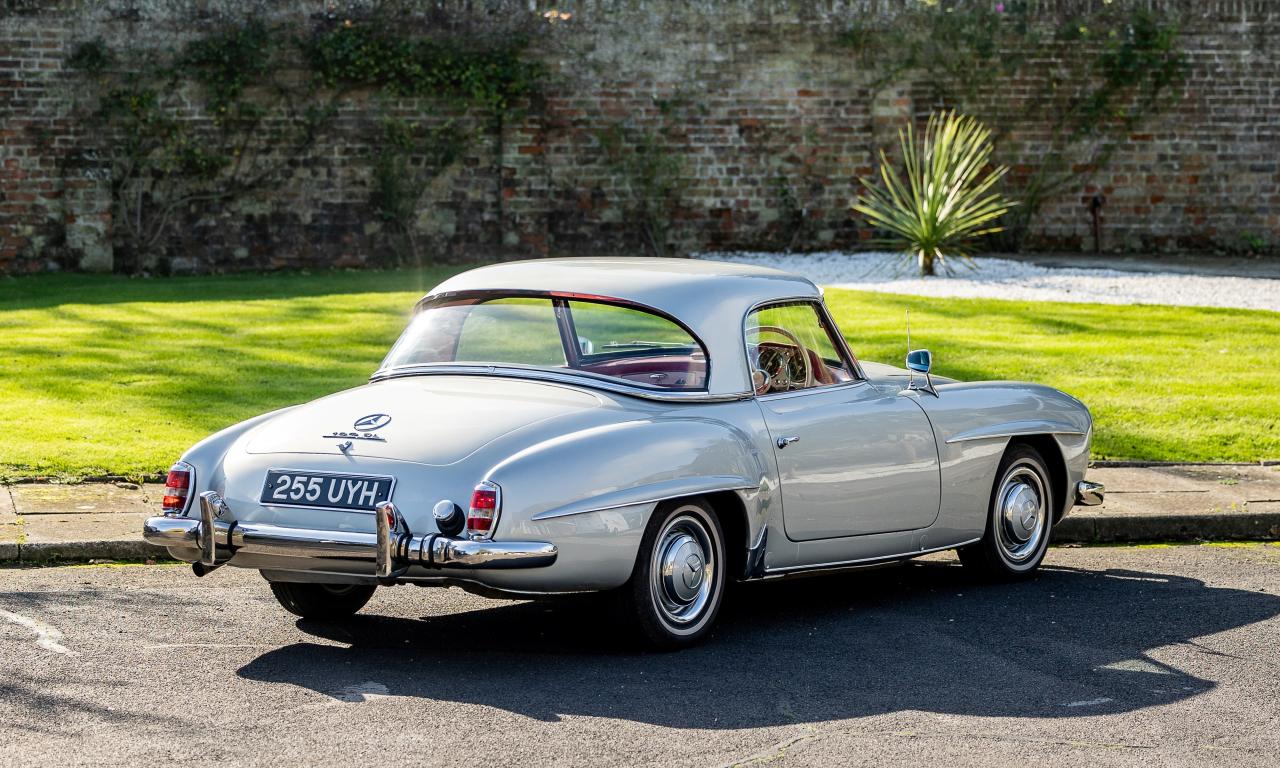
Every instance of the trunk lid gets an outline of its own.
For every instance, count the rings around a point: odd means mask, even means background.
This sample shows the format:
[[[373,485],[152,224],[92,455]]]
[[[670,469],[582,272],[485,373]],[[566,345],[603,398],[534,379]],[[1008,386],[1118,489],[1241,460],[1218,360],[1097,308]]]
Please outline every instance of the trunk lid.
[[[348,390],[293,408],[254,429],[244,447],[248,454],[337,454],[340,445],[350,440],[353,455],[405,461],[440,467],[461,461],[487,444],[515,430],[550,419],[601,407],[604,402],[594,393],[546,383],[494,377],[433,375],[396,378]]]

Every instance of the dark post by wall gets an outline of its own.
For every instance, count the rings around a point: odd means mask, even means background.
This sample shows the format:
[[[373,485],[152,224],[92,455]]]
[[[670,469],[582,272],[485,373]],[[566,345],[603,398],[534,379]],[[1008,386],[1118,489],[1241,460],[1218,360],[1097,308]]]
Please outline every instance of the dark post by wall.
[[[911,68],[885,75],[850,50],[848,32],[873,20],[890,22],[918,0],[584,0],[573,2],[438,3],[340,4],[286,0],[253,3],[182,0],[0,0],[0,273],[17,274],[59,269],[98,271],[218,271],[594,254],[671,255],[718,249],[822,250],[867,247],[875,235],[849,207],[861,177],[876,173],[879,149],[893,151],[899,128],[948,103]],[[359,24],[378,11],[404,14],[422,27],[435,23],[442,10],[507,19],[527,15],[534,31],[527,54],[545,66],[541,88],[497,121],[418,96],[385,97],[357,88],[324,95],[335,110],[324,131],[296,157],[278,149],[273,181],[233,196],[181,200],[156,229],[154,264],[127,257],[116,166],[102,157],[100,127],[86,107],[103,82],[69,62],[88,40],[131,51],[172,51],[212,29],[258,17],[305,35],[319,24]],[[1091,201],[1101,195],[1103,251],[1266,250],[1280,242],[1280,73],[1276,50],[1280,5],[1264,0],[1129,0],[1127,5],[1175,15],[1185,70],[1168,91],[1169,103],[1119,136],[1103,161],[1077,160],[1071,179],[1044,200],[1018,247],[1063,250],[1093,249]],[[414,237],[409,251],[377,207],[377,163],[387,114],[414,126],[460,121],[479,127],[442,172],[424,177],[402,229]],[[973,105],[1001,102],[991,114],[1016,115],[997,128],[997,156],[1015,181],[1032,176],[1055,132],[1049,116],[1028,108],[1037,82],[996,71]],[[1033,19],[1050,12],[1058,20],[1102,4],[1083,0],[1011,0]],[[209,121],[204,101],[183,92],[181,120]],[[1070,44],[1057,43],[1033,52],[1051,63],[1074,55]]]

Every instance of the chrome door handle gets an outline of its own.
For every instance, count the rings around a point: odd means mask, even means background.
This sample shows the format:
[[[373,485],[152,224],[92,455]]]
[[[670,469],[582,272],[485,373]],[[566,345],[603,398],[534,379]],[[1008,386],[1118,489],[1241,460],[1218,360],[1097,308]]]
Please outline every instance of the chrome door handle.
[[[786,437],[779,437],[776,441],[776,445],[778,449],[783,449],[789,445],[798,442],[800,438],[797,436],[790,436]]]

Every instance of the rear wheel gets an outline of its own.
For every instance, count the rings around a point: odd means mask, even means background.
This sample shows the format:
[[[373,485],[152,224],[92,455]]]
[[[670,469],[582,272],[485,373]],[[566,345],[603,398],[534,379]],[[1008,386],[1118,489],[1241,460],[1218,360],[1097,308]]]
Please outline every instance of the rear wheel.
[[[661,649],[673,649],[691,645],[704,638],[713,624],[723,598],[727,570],[722,526],[709,505],[701,498],[660,504],[647,526],[631,579],[619,592],[624,613],[637,625],[642,637],[650,646]]]
[[[349,617],[359,611],[371,598],[376,586],[359,585],[280,582],[269,582],[272,592],[281,605],[290,612],[303,618],[315,620],[335,620]]]
[[[1027,577],[1039,567],[1047,550],[1053,523],[1053,499],[1047,466],[1039,452],[1029,446],[1017,445],[1007,451],[1000,464],[989,507],[986,530],[982,540],[959,550],[960,559],[965,566],[986,577],[1008,580]]]

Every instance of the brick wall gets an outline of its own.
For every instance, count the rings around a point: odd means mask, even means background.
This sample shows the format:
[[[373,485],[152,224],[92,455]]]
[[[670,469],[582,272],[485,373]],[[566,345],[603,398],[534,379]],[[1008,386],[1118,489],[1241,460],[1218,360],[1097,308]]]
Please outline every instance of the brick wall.
[[[573,16],[539,38],[536,53],[553,71],[545,96],[496,134],[484,132],[455,166],[431,185],[414,225],[425,259],[450,259],[645,252],[646,236],[627,185],[635,183],[601,147],[602,131],[625,125],[627,140],[655,136],[678,170],[678,191],[657,235],[672,253],[703,249],[856,247],[871,235],[848,209],[858,176],[874,171],[874,151],[893,142],[897,127],[934,106],[911,77],[879,85],[833,37],[856,21],[896,14],[908,0],[586,0],[554,4]],[[1261,0],[1132,0],[1183,13],[1182,43],[1192,66],[1174,111],[1132,132],[1107,166],[1052,198],[1034,224],[1028,246],[1059,249],[1092,248],[1088,198],[1104,193],[1103,246],[1129,250],[1206,249],[1280,240],[1280,80],[1275,36],[1280,30],[1280,4]],[[205,27],[252,12],[304,28],[333,4],[284,0],[254,4],[184,0],[105,0],[94,2],[0,1],[0,272],[124,269],[108,164],[93,154],[95,126],[72,113],[95,85],[65,63],[77,44],[94,38],[158,49],[177,46]],[[370,94],[346,97],[331,131],[272,187],[228,201],[195,203],[175,212],[160,241],[164,268],[202,271],[385,263],[395,258],[385,226],[371,210],[371,155],[378,147]],[[1035,167],[1037,138],[1053,129],[1035,114],[1025,114],[1009,129],[1022,156],[1005,156],[1017,175]],[[441,105],[403,99],[391,106],[397,114],[428,121],[440,119]],[[513,1],[488,5],[499,14],[542,13],[550,4]],[[1031,84],[994,82],[988,98],[1021,99]],[[1045,8],[1088,5],[1088,0],[1040,0]],[[1071,55],[1069,49],[1045,49],[1046,56]]]

